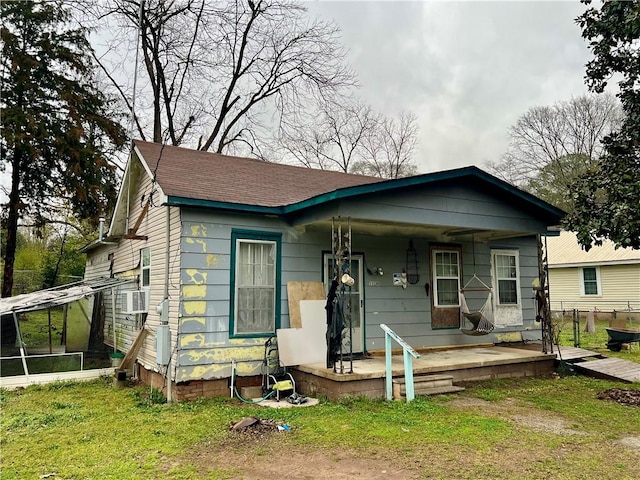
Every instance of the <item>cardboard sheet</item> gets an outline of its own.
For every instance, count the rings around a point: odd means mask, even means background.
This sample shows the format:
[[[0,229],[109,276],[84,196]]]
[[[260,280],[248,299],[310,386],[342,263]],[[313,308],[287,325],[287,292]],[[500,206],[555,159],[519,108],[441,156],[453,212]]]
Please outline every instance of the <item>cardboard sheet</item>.
[[[285,366],[319,363],[326,361],[326,313],[324,300],[301,300],[300,305],[300,311],[302,328],[277,329],[278,346],[280,363]]]
[[[300,312],[300,300],[323,300],[326,298],[322,282],[287,282],[287,288],[290,328],[302,328]]]

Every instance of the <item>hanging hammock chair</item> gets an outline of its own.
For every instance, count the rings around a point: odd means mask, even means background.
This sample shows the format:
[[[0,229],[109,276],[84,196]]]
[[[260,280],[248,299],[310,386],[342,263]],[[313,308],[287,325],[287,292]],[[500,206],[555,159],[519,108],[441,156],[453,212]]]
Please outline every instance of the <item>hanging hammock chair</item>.
[[[494,320],[492,304],[492,289],[479,279],[474,272],[473,278],[459,291],[461,305],[460,309],[461,313],[461,317],[460,328],[461,332],[467,335],[476,336],[486,335],[492,332],[495,326],[493,322]],[[480,309],[476,311],[470,311],[465,298],[465,292],[472,291],[487,291],[489,295]],[[483,286],[476,288],[468,288],[472,281],[475,280]],[[471,328],[464,328],[470,323]]]

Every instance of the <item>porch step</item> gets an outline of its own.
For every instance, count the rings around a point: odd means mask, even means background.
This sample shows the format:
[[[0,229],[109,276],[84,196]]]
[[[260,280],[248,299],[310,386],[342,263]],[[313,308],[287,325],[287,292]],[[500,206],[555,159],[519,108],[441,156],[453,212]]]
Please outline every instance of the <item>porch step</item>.
[[[463,387],[453,385],[453,376],[445,374],[435,374],[431,375],[418,375],[414,376],[414,393],[417,395],[433,395],[455,393],[465,390]],[[406,393],[405,377],[393,378],[393,395],[394,399],[400,399],[405,397]]]

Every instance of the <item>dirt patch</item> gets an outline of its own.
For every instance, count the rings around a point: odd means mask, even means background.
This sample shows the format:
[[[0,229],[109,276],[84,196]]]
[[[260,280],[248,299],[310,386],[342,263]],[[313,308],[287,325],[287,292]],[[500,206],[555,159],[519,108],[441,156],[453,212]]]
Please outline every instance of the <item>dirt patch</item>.
[[[217,477],[241,480],[259,480],[269,478],[294,478],[298,480],[349,480],[353,479],[386,480],[390,478],[401,480],[413,480],[421,477],[416,469],[400,467],[395,461],[370,456],[360,451],[335,449],[315,449],[311,450],[281,442],[281,436],[288,433],[276,431],[261,437],[245,433],[234,432],[233,437],[237,443],[225,445],[223,450],[204,445],[192,452],[186,462],[197,467],[201,471],[215,471]]]
[[[565,419],[553,415],[548,412],[543,414],[532,412],[532,408],[519,405],[515,399],[511,398],[498,402],[490,402],[485,400],[474,398],[457,398],[446,404],[454,408],[471,409],[476,411],[480,411],[484,414],[502,418],[535,431],[551,433],[559,435],[586,435],[586,433],[570,427]]]
[[[619,440],[618,442],[626,447],[636,451],[640,453],[640,437],[638,436],[632,436],[630,437],[625,437]]]
[[[223,456],[212,454],[208,448],[204,447],[193,455],[190,463],[202,461],[201,468],[210,469],[214,464],[216,470],[226,472],[235,479],[248,479],[275,478],[283,474],[299,479],[341,479],[364,478],[378,480],[391,478],[404,479],[418,478],[418,474],[397,466],[391,461],[386,461],[379,458],[366,458],[354,451],[338,450],[318,450],[310,452],[298,446],[287,445],[285,436],[292,427],[271,420],[254,417],[246,417],[229,425],[229,438],[225,446],[227,448]],[[258,451],[259,455],[247,453]]]
[[[635,390],[616,388],[612,388],[599,393],[597,396],[598,399],[616,402],[622,405],[640,407],[640,390]]]

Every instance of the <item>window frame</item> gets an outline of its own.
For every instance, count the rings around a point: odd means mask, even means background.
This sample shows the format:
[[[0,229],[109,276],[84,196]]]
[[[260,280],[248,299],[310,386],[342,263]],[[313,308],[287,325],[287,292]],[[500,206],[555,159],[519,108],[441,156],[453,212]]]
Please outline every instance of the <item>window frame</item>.
[[[495,294],[494,295],[494,302],[497,307],[521,307],[522,305],[521,278],[519,260],[519,251],[512,249],[491,249],[491,259],[492,277],[494,281]],[[515,258],[515,266],[516,274],[515,278],[504,278],[498,276],[497,265],[497,256],[510,256]],[[517,297],[516,303],[502,303],[500,299],[500,280],[514,280],[516,284],[516,288],[515,290]]]
[[[276,331],[280,326],[281,304],[281,269],[282,247],[282,233],[248,230],[232,229],[231,238],[230,287],[229,332],[229,338],[256,338],[274,335]],[[239,245],[244,242],[257,244],[262,243],[269,243],[275,245],[274,277],[274,306],[273,331],[242,333],[237,331],[238,306],[236,300],[238,297],[238,288],[237,281],[239,264],[238,259]]]
[[[141,289],[149,289],[151,281],[151,254],[150,247],[145,247],[140,249],[140,280],[139,284]],[[148,254],[148,264],[145,265],[145,252],[149,253]],[[148,281],[149,282],[145,283],[145,270],[148,274]]]
[[[461,305],[460,300],[461,278],[462,272],[461,255],[461,251],[456,248],[437,247],[432,249],[432,255],[431,259],[433,267],[432,270],[433,274],[432,283],[432,294],[433,306],[437,308],[460,308]],[[450,304],[440,305],[438,298],[438,279],[448,280],[457,279],[457,294],[458,300],[457,304]],[[457,277],[442,276],[438,276],[436,258],[438,253],[444,253],[455,254],[457,258],[457,263],[458,273]]]
[[[590,266],[579,267],[579,273],[580,295],[583,297],[602,297],[602,291],[600,271],[599,266],[595,266]],[[590,293],[586,293],[584,273],[586,269],[593,269],[595,272],[595,282],[597,290],[597,293],[594,294]]]

